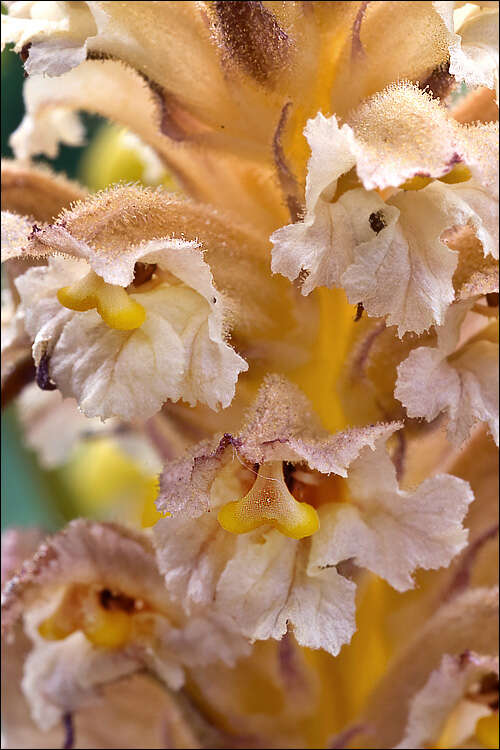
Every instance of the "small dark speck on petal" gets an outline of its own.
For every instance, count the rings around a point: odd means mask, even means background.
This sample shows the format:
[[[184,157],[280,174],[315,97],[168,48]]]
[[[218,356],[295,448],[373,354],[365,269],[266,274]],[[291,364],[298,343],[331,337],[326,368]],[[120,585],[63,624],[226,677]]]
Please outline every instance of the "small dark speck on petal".
[[[373,231],[377,234],[383,229],[387,226],[383,212],[380,210],[369,215],[369,220],[370,226]]]

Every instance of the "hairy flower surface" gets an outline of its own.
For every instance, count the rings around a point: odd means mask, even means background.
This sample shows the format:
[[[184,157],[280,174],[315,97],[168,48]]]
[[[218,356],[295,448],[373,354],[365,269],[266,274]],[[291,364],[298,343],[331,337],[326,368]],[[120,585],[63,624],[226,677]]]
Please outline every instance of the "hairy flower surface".
[[[58,509],[71,523],[48,538],[42,530],[8,531],[2,560],[5,733],[8,747],[350,748],[498,747],[497,549],[498,341],[498,3],[484,2],[127,2],[6,2],[1,37],[25,63],[24,116],[9,140],[15,159],[2,161],[2,403],[15,401],[26,441],[59,489]],[[106,119],[84,152],[78,185],[32,159],[58,156],[61,145],[84,146],[86,136],[81,111]]]
[[[354,631],[354,584],[335,567],[349,561],[373,571],[401,591],[414,586],[411,574],[416,567],[436,568],[446,564],[467,542],[461,523],[472,497],[467,484],[450,476],[438,476],[423,483],[413,494],[399,491],[394,467],[383,444],[402,424],[380,424],[331,435],[315,433],[308,404],[299,390],[276,378],[269,378],[259,393],[247,423],[238,436],[225,435],[213,450],[204,445],[184,460],[166,466],[162,475],[158,509],[176,516],[159,521],[155,528],[157,551],[167,587],[190,612],[201,606],[230,613],[240,630],[251,639],[281,638],[291,622],[299,643],[337,653]],[[284,478],[283,465],[288,473],[288,484]]]
[[[11,631],[21,614],[34,645],[26,663],[23,689],[31,703],[33,716],[44,730],[54,726],[65,711],[73,710],[91,699],[97,686],[146,667],[158,674],[170,687],[179,688],[183,681],[183,666],[202,665],[216,659],[231,660],[248,650],[244,641],[227,633],[224,646],[224,626],[206,619],[186,618],[173,607],[164,588],[148,540],[115,526],[77,521],[42,545],[32,561],[27,563],[17,578],[13,578],[4,592],[3,611],[3,627]]]
[[[498,131],[488,125],[460,126],[428,95],[414,87],[402,85],[385,91],[362,105],[340,129],[335,115],[326,119],[321,113],[308,124],[305,132],[312,151],[307,178],[305,219],[274,232],[273,270],[294,279],[305,273],[301,291],[306,295],[318,286],[343,286],[351,303],[362,302],[369,315],[387,317],[388,325],[397,325],[400,336],[409,331],[423,332],[433,323],[441,324],[447,307],[455,299],[452,278],[459,262],[458,255],[440,239],[445,231],[470,222],[482,244],[484,254],[498,256]]]
[[[461,326],[475,300],[457,303],[449,309],[444,325],[438,329],[437,348],[421,347],[414,349],[406,360],[399,365],[395,394],[405,405],[410,417],[424,417],[429,421],[437,417],[441,411],[446,410],[450,417],[448,429],[451,437],[460,443],[468,436],[473,425],[480,420],[487,423],[497,445],[499,440],[498,413],[498,321],[492,321],[470,336],[458,346]]]

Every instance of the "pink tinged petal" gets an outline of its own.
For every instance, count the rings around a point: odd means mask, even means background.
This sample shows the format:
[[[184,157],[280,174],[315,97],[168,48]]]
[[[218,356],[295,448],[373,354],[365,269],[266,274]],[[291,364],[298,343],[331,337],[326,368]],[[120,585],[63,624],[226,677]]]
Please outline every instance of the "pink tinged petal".
[[[25,661],[22,685],[23,692],[29,702],[31,715],[36,724],[44,731],[54,728],[61,721],[64,714],[97,703],[99,686],[114,681],[138,670],[137,660],[122,651],[106,651],[93,647],[81,632],[77,632],[62,641],[54,643],[41,642],[33,648]]]
[[[194,518],[178,516],[162,519],[155,524],[154,535],[158,565],[165,578],[165,584],[170,595],[183,606],[188,615],[202,607],[211,606],[215,597],[217,582],[227,562],[233,555],[236,542],[235,536],[227,533],[218,523],[216,513],[212,512]]]
[[[2,587],[11,578],[18,572],[25,560],[31,557],[36,551],[45,536],[41,530],[36,528],[10,528],[3,532],[2,537],[1,576]]]

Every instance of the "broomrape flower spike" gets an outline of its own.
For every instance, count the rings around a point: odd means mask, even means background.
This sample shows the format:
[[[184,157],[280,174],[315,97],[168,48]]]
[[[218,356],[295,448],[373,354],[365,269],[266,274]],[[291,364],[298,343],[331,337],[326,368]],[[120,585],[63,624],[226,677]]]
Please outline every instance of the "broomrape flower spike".
[[[498,2],[146,2],[79,2],[5,2],[1,38],[24,62],[24,116],[9,140],[15,159],[2,162],[2,403],[15,402],[26,443],[44,468],[56,469],[74,520],[58,532],[9,529],[2,548],[3,728],[7,747],[498,748],[498,579],[496,566],[498,445]],[[81,111],[107,121],[84,153],[81,186],[32,160],[40,155],[55,158],[61,145],[87,145]]]

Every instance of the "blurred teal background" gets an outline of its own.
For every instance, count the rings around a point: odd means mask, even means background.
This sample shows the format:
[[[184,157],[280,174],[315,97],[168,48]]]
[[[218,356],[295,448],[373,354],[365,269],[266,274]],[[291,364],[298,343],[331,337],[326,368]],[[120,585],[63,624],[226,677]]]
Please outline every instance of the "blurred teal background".
[[[40,525],[49,530],[56,528],[72,517],[71,503],[65,495],[64,485],[56,471],[47,472],[40,469],[34,454],[25,448],[15,411],[15,406],[9,406],[2,414],[1,469],[1,528],[16,525]],[[8,144],[9,137],[21,120],[24,111],[22,93],[24,75],[21,61],[17,55],[6,49],[2,54],[1,79],[1,145],[2,157],[12,157],[12,152]],[[50,162],[53,167],[73,178],[77,176],[83,148],[62,147],[58,158]],[[100,123],[99,118],[83,116],[90,137]]]

